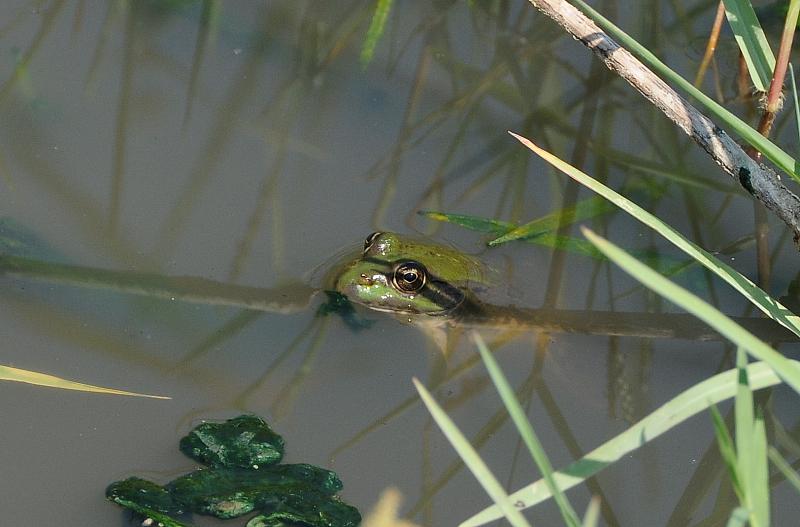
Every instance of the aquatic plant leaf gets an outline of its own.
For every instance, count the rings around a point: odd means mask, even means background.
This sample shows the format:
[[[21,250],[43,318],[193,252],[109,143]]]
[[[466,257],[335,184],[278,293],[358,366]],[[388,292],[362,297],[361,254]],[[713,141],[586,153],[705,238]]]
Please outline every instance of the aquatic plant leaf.
[[[758,91],[765,92],[769,87],[772,77],[772,73],[775,67],[775,58],[754,10],[750,0],[723,0],[727,19],[743,57],[746,61],[752,82]]]
[[[474,231],[487,233],[497,236],[501,236],[518,228],[516,224],[493,219],[467,215],[446,213],[435,211],[422,211],[418,213],[433,220],[446,222],[461,226]],[[603,258],[602,254],[592,245],[584,240],[574,237],[557,235],[551,232],[542,231],[536,235],[532,234],[519,240],[521,241],[572,252],[595,258]],[[541,221],[550,222],[549,215],[531,223]]]
[[[623,432],[589,452],[580,459],[554,473],[554,479],[562,491],[578,485],[620,459],[695,415],[708,409],[712,405],[732,397],[736,394],[738,373],[735,368],[709,378],[687,389]],[[541,479],[509,495],[510,499],[524,509],[531,507],[551,497],[545,481]],[[768,364],[760,361],[747,365],[748,378],[752,390],[757,390],[780,383],[780,379]],[[475,527],[489,523],[504,516],[498,506],[494,505],[487,508],[461,523],[461,527]],[[791,360],[793,367],[800,368],[800,362]]]
[[[607,199],[626,212],[658,233],[698,262],[721,278],[767,315],[800,337],[800,318],[740,273],[686,238],[675,229],[633,202],[550,153],[542,149],[527,139],[512,132],[508,132],[522,143],[560,171]]]
[[[490,247],[515,240],[530,238],[548,232],[556,231],[560,225],[570,225],[578,221],[594,218],[615,209],[612,205],[598,196],[595,196],[578,202],[575,206],[565,208],[520,226],[489,242]]]
[[[264,504],[291,494],[311,493],[314,495],[331,496],[342,489],[342,483],[334,472],[306,464],[269,465],[259,469],[225,468],[200,469],[180,477],[165,485],[175,500],[188,510],[221,518],[232,518],[246,514],[256,509],[262,510]]]
[[[47,374],[0,365],[0,380],[20,382],[39,386],[86,392],[158,399],[172,399],[166,396],[144,394],[108,388],[67,380],[62,378]]]
[[[153,520],[164,527],[187,527],[187,524],[182,523],[170,516],[183,514],[183,510],[172,498],[167,489],[150,481],[134,477],[125,480],[113,483],[107,487],[106,492],[107,499],[142,516]]]
[[[461,226],[474,231],[494,234],[499,235],[513,229],[517,228],[516,224],[508,222],[475,216],[460,214],[454,214],[430,210],[422,210],[417,213],[432,220],[446,222]]]
[[[106,495],[109,500],[168,527],[183,527],[187,525],[172,517],[187,512],[210,515],[223,519],[235,518],[255,511],[260,514],[247,525],[280,527],[288,524],[311,527],[356,527],[361,519],[358,510],[340,500],[335,494],[342,489],[342,482],[334,472],[308,464],[277,464],[283,452],[283,441],[259,416],[244,415],[219,423],[202,423],[181,440],[181,451],[193,458],[211,465],[179,477],[163,486],[136,477],[114,483],[107,488]]]
[[[736,449],[732,438],[728,430],[724,420],[716,406],[712,405],[709,409],[712,419],[715,434],[721,457],[728,471],[728,474],[735,492],[741,503],[744,501],[744,492],[741,482],[741,478],[738,467]]]
[[[365,67],[372,61],[377,44],[384,32],[385,24],[394,0],[377,0],[374,13],[361,50],[360,60],[362,67]]]
[[[31,258],[41,258],[56,261],[63,260],[62,256],[58,254],[55,250],[36,233],[10,217],[4,217],[0,219],[0,254]]]
[[[358,314],[355,309],[352,302],[344,295],[337,291],[332,291],[326,290],[327,301],[321,304],[316,313],[321,316],[327,316],[331,314],[336,314],[340,316],[350,330],[356,332],[369,328],[374,324],[374,320],[367,319]]]
[[[200,424],[180,440],[179,448],[185,455],[212,467],[230,467],[253,468],[277,463],[281,460],[284,450],[284,439],[274,432],[263,419],[254,415],[243,415],[220,423],[208,422]]]
[[[361,521],[361,516],[357,509],[336,498],[306,492],[297,494],[289,493],[279,495],[275,494],[258,504],[265,512],[248,522],[247,526],[281,527],[288,524],[309,527],[357,527]]]

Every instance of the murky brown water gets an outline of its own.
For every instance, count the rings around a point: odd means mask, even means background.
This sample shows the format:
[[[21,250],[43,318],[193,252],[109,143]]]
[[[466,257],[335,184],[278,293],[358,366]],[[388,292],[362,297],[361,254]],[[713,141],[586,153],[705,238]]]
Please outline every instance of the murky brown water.
[[[441,227],[414,214],[422,208],[526,221],[560,209],[567,183],[504,133],[518,130],[566,159],[585,159],[585,168],[666,220],[752,277],[756,276],[752,203],[691,144],[623,82],[606,74],[584,50],[523,2],[402,3],[394,6],[374,61],[363,69],[358,60],[374,2],[105,2],[7,1],[0,8],[0,195],[3,213],[48,243],[41,256],[87,266],[198,276],[264,288],[304,278],[321,263],[377,228],[425,233],[477,253],[488,238],[454,227]],[[422,332],[376,313],[374,327],[356,334],[335,318],[317,338],[313,308],[293,315],[266,314],[6,278],[0,280],[0,327],[4,343],[0,363],[100,385],[173,396],[168,402],[82,394],[9,383],[0,384],[0,507],[3,525],[129,525],[129,517],[103,500],[107,483],[134,474],[165,480],[192,466],[177,450],[177,439],[200,419],[229,417],[245,411],[263,415],[288,441],[287,461],[313,463],[337,470],[345,485],[344,498],[366,512],[386,486],[398,486],[406,497],[405,512],[424,526],[454,525],[490,503],[413,396],[412,375],[428,381],[441,374],[442,363]],[[564,466],[692,384],[732,364],[729,346],[718,343],[581,335],[537,336],[529,331],[501,347],[498,354],[556,466]],[[593,493],[602,495],[605,525],[691,525],[706,519],[719,526],[735,500],[716,457],[710,418],[702,415],[600,474],[596,481],[569,494],[581,511]],[[522,243],[486,254],[512,284],[492,293],[496,300],[524,306],[606,310],[672,310],[610,265],[578,254]],[[480,365],[443,384],[435,393],[510,490],[538,478]],[[710,22],[716,2],[686,2],[689,23],[666,2],[634,3],[618,18],[612,1],[604,10],[689,78],[699,57],[691,50]],[[669,267],[683,257],[642,226],[616,211],[586,222],[626,248]],[[771,293],[781,297],[795,277],[797,254],[779,222],[770,216]],[[731,314],[748,314],[746,304],[726,286],[694,269],[676,278]],[[766,406],[790,431],[798,425],[793,396],[777,389]],[[774,492],[775,525],[785,525],[795,498],[783,483]],[[560,524],[556,508],[548,504],[529,514],[537,524]],[[464,342],[446,368],[451,373],[475,355]],[[732,75],[722,71],[721,89],[732,97]],[[791,144],[791,126],[782,125],[785,144]]]

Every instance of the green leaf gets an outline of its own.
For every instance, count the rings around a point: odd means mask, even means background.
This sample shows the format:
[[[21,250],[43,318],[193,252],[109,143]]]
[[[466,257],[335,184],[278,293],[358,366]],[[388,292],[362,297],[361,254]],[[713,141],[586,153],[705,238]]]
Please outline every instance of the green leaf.
[[[529,525],[485,463],[448,416],[436,402],[428,391],[415,377],[413,382],[422,400],[438,425],[464,462],[495,503],[498,508],[513,527],[523,527]]]
[[[560,510],[563,520],[568,526],[575,527],[580,526],[580,520],[565,495],[558,487],[553,478],[553,469],[543,447],[526,416],[512,389],[492,354],[481,337],[477,332],[473,332],[472,336],[492,380],[508,412],[515,424],[532,457],[544,479]]]
[[[549,232],[556,231],[561,224],[568,225],[605,214],[614,209],[607,201],[595,196],[581,201],[573,207],[568,207],[510,230],[499,237],[489,242],[490,247],[514,240],[530,238]]]
[[[726,16],[731,27],[740,50],[747,64],[751,79],[757,90],[763,92],[767,91],[770,84],[775,66],[775,58],[751,4],[749,0],[724,0]]]
[[[749,487],[751,475],[755,465],[753,429],[754,425],[753,399],[747,376],[747,359],[744,351],[740,346],[737,350],[737,364],[738,378],[734,409],[735,419],[735,435],[737,472],[742,492],[740,496],[741,504],[750,508],[751,504],[747,501],[751,491]]]
[[[581,459],[554,473],[554,479],[562,491],[578,485],[620,459],[695,415],[706,410],[712,405],[732,397],[736,394],[738,373],[735,369],[718,374],[687,389],[623,432],[588,453]],[[543,478],[511,494],[510,499],[524,508],[532,507],[551,496]],[[766,363],[756,362],[748,365],[747,369],[750,386],[755,390],[780,383],[780,379]],[[497,506],[491,506],[462,523],[460,527],[474,527],[488,523],[500,518],[502,514]],[[800,362],[791,361],[795,368],[800,367]]]
[[[583,520],[582,527],[595,527],[599,524],[600,510],[600,500],[597,496],[593,496],[589,503]]]
[[[660,234],[699,263],[720,277],[771,318],[778,322],[800,337],[800,318],[744,276],[686,238],[672,227],[628,199],[550,153],[542,149],[527,139],[512,132],[508,132],[560,171],[607,199],[634,217]]]
[[[723,418],[714,404],[709,408],[711,415],[715,434],[720,452],[721,457],[727,469],[735,492],[739,498],[741,504],[745,501],[745,497],[741,482],[741,476],[739,472],[739,466],[737,462],[737,453],[732,439]]]
[[[446,222],[464,227],[470,230],[498,235],[509,231],[517,227],[514,223],[462,214],[453,214],[436,211],[424,210],[418,213],[432,220]]]
[[[385,24],[394,0],[377,0],[374,13],[361,50],[360,60],[362,67],[365,67],[372,61],[377,44],[384,32]]]
[[[109,388],[100,387],[68,380],[47,374],[0,365],[0,380],[3,380],[26,383],[39,386],[78,391],[87,392],[159,399],[171,399],[170,397],[137,393]]]

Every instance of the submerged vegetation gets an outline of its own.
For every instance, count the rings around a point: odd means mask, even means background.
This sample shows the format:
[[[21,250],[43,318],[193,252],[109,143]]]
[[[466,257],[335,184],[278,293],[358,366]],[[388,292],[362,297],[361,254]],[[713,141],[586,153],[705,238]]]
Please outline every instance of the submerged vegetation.
[[[219,423],[201,423],[180,440],[180,450],[189,457],[207,466],[175,479],[163,486],[150,481],[135,477],[113,483],[105,490],[108,499],[150,521],[168,527],[183,527],[187,525],[181,518],[187,511],[225,519],[230,519],[257,512],[247,523],[248,527],[277,527],[288,524],[307,527],[356,527],[362,520],[357,510],[343,502],[335,495],[343,486],[334,472],[306,464],[278,464],[283,456],[285,442],[262,419],[251,415],[244,415]]]

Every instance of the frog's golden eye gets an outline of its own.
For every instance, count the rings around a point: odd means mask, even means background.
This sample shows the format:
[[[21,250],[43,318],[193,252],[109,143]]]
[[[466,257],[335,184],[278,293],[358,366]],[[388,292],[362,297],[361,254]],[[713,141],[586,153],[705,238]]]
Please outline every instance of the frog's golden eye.
[[[365,240],[364,245],[364,252],[367,252],[371,246],[374,241],[383,233],[377,231],[368,235]]]
[[[414,293],[420,291],[424,286],[427,279],[427,272],[424,266],[420,263],[413,261],[409,261],[398,264],[395,268],[392,279],[393,286],[400,291],[406,293]]]

